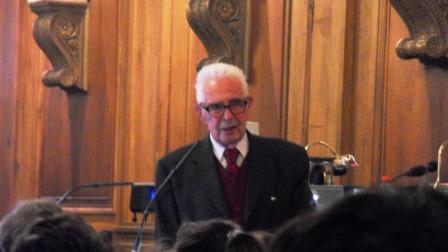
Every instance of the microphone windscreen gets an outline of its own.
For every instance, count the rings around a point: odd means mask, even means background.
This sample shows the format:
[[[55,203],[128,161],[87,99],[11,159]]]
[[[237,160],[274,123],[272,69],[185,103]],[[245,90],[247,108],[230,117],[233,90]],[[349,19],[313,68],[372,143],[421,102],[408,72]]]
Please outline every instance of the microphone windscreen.
[[[404,174],[407,176],[412,176],[410,177],[417,176],[421,176],[425,174],[426,172],[426,167],[422,165],[418,165],[420,166],[416,166],[410,169]]]
[[[321,164],[315,164],[315,165],[311,167],[310,172],[309,178],[310,184],[319,185],[323,185],[325,181],[324,180],[325,166]]]
[[[429,161],[426,166],[428,172],[432,172],[437,171],[438,167],[438,163],[436,161],[432,160],[433,161]]]
[[[344,165],[335,165],[331,167],[333,172],[333,175],[338,176],[342,176],[346,174],[347,172],[347,167]]]

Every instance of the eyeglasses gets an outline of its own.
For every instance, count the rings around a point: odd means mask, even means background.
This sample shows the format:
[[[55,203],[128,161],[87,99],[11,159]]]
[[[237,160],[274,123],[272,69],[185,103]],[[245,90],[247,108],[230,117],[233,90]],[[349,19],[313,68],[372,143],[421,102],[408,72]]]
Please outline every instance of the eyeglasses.
[[[213,103],[207,106],[204,105],[206,104],[200,104],[200,107],[207,111],[211,116],[215,117],[219,117],[223,115],[226,109],[229,109],[230,112],[235,115],[236,114],[240,114],[244,112],[245,112],[246,108],[247,108],[248,100],[235,99],[230,101],[228,105],[225,105],[221,103]]]

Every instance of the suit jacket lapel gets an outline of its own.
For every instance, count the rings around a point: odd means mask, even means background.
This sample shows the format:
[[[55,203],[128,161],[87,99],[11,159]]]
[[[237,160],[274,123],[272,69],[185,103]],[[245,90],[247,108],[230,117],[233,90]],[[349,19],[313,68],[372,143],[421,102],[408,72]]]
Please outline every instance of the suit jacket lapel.
[[[203,196],[209,200],[204,202],[204,207],[211,205],[225,218],[228,218],[230,215],[227,208],[227,203],[226,205],[224,194],[214,160],[212,146],[210,140],[208,136],[201,141],[198,150],[192,158],[191,160],[195,163],[193,168],[190,170],[192,171],[191,178],[195,178],[191,182],[197,187],[199,194]]]
[[[270,155],[266,150],[263,145],[263,143],[259,142],[256,136],[253,136],[248,133],[249,137],[249,150],[247,164],[248,173],[247,180],[246,196],[245,217],[246,223],[249,219],[251,214],[256,209],[254,208],[259,197],[269,197],[271,196],[267,193],[274,183],[276,174],[273,160]]]

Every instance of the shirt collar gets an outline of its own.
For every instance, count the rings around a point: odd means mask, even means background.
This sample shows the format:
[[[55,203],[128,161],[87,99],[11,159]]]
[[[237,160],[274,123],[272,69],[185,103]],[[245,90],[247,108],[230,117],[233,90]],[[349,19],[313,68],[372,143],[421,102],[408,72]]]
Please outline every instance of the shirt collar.
[[[235,147],[237,148],[243,158],[245,158],[248,152],[249,144],[248,139],[246,131],[242,139],[237,143]],[[224,155],[225,147],[223,146],[214,139],[210,133],[210,137],[213,148],[213,151],[215,155],[220,161],[224,159]]]

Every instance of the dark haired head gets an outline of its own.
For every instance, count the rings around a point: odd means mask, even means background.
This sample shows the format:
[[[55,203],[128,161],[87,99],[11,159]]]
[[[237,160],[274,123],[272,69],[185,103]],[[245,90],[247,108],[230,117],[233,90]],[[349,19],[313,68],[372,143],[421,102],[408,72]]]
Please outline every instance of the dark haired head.
[[[268,233],[260,232],[255,232],[251,233],[243,232],[239,225],[229,220],[217,219],[213,220],[194,222],[188,222],[183,224],[177,232],[177,239],[175,247],[175,251],[180,252],[261,252],[267,251],[267,241],[270,239]]]
[[[11,252],[32,252],[53,251],[76,252],[102,252],[111,251],[111,248],[106,246],[94,229],[85,222],[78,215],[65,214],[61,213],[46,217],[38,217],[28,225],[12,244],[11,248]]]
[[[5,252],[9,252],[11,248],[12,243],[23,230],[31,221],[37,217],[47,217],[58,213],[62,213],[62,210],[55,202],[47,200],[40,199],[36,200],[32,200],[24,201],[19,202],[15,208],[9,213],[4,217],[0,223],[0,251]]]
[[[176,251],[181,252],[223,252],[225,249],[229,238],[233,236],[235,232],[240,232],[241,228],[233,222],[226,220],[214,220],[194,222],[189,222],[182,224],[177,233],[176,246],[175,244]]]
[[[284,226],[277,235],[272,247],[272,252],[305,251],[319,252],[354,251],[377,251],[388,252],[411,251],[437,251],[441,248],[448,248],[448,208],[448,196],[438,191],[417,189],[417,190],[373,191],[357,194],[353,196],[344,198],[331,207],[312,216],[294,219]]]
[[[269,241],[268,233],[254,232],[250,233],[246,232],[236,232],[233,236],[229,238],[225,252],[263,252],[268,251],[268,243],[269,245],[268,239]]]

